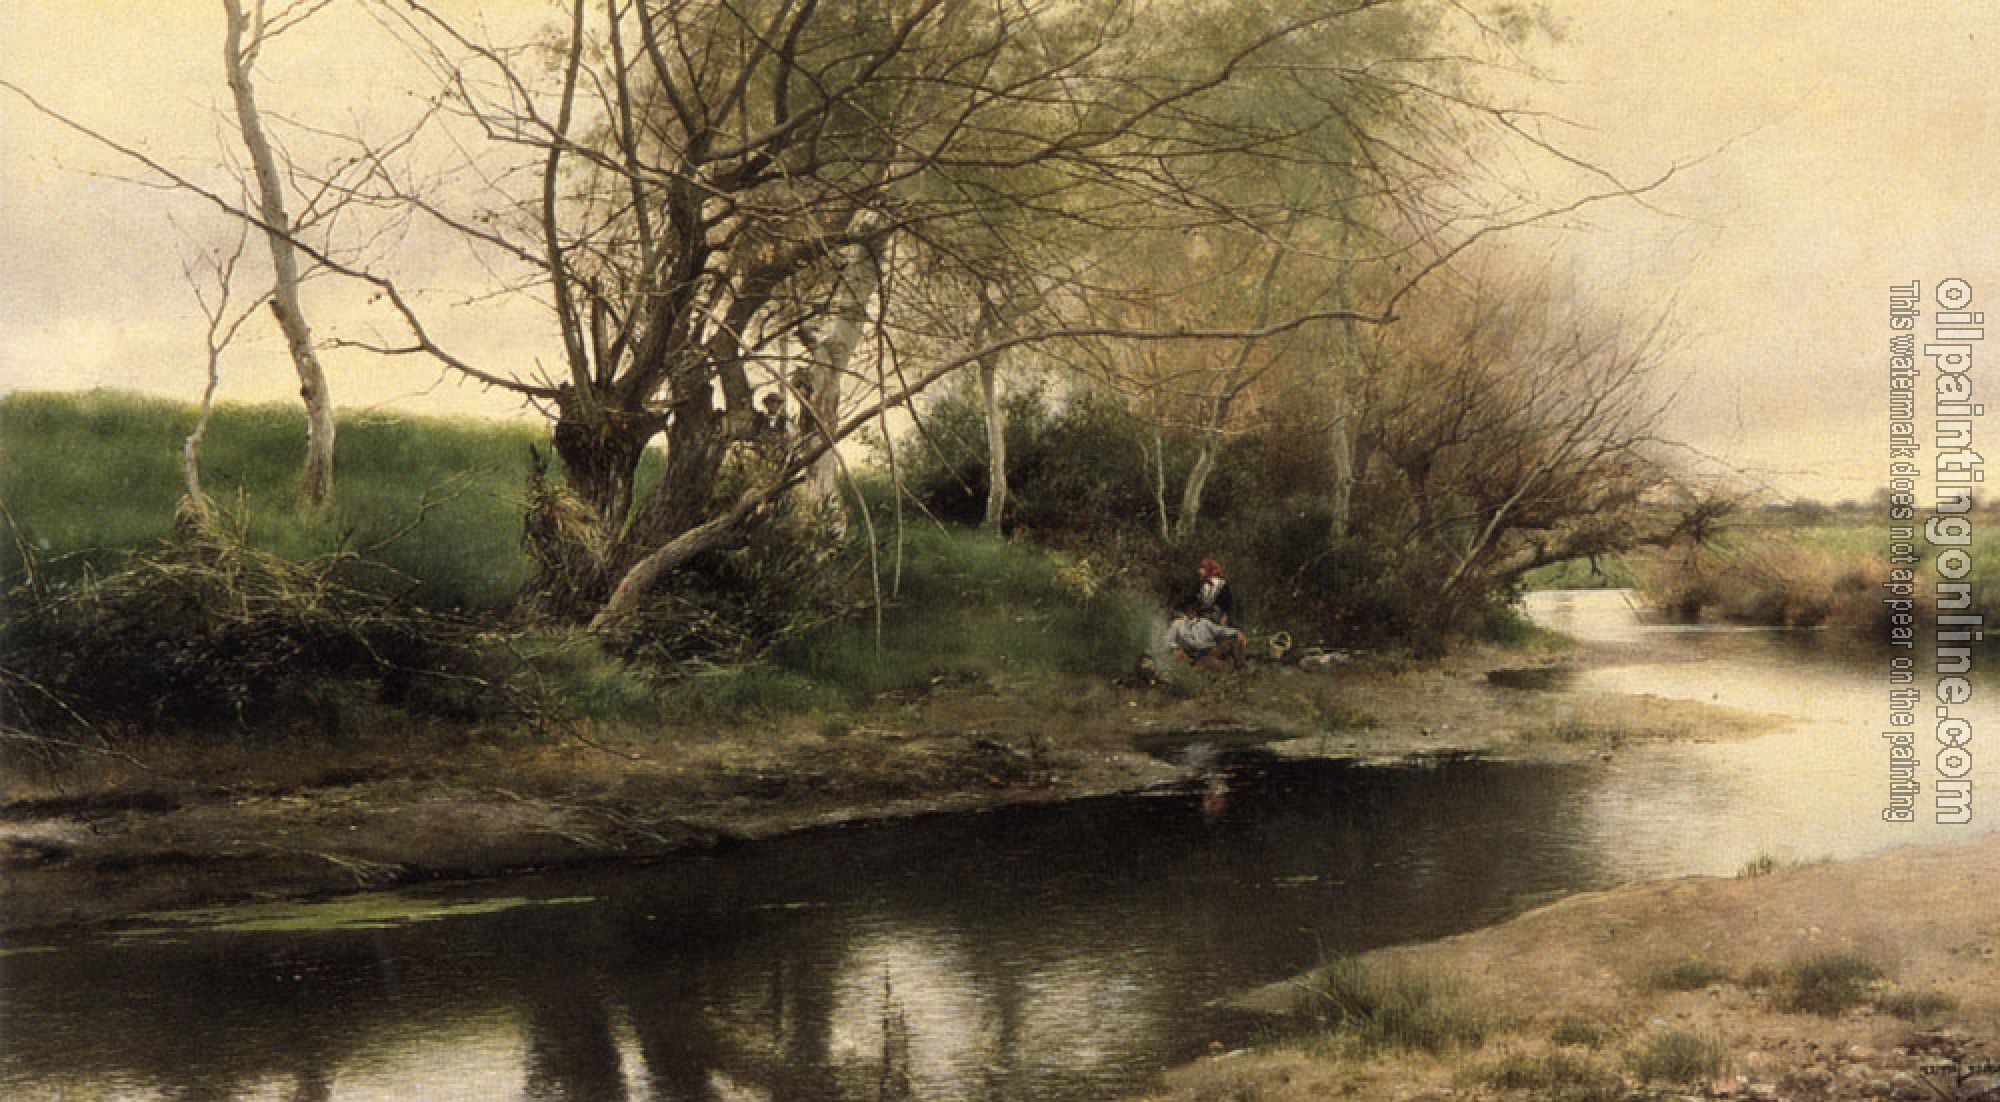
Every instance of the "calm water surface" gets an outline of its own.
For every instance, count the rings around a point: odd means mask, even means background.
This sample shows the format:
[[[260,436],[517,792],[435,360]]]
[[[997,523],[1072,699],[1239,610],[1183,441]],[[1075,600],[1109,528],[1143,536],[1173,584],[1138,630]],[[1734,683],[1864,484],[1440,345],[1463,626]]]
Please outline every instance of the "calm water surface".
[[[1847,856],[1968,830],[1879,822],[1881,681],[1871,662],[1770,633],[1688,633],[1640,628],[1614,594],[1537,597],[1536,616],[1619,647],[1620,663],[1584,673],[1581,685],[1711,701],[1769,714],[1769,736],[1623,751],[1590,768],[1457,763],[1428,769],[1366,770],[1320,764],[1239,776],[1219,814],[1193,794],[1114,799],[833,831],[649,868],[285,908],[239,908],[0,955],[0,1096],[11,1099],[234,1100],[1089,1099],[1139,1090],[1160,1070],[1248,1029],[1213,1000],[1294,973],[1325,954],[1434,937],[1491,923],[1551,897],[1640,877],[1735,870],[1754,856]]]

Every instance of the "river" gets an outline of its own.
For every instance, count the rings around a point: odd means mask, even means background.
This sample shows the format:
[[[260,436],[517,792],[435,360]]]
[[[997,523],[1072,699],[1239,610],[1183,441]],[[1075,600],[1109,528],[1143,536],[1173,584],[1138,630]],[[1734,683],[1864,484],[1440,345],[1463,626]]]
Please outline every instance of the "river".
[[[1096,1099],[1140,1090],[1162,1068],[1254,1035],[1219,999],[1302,970],[1324,956],[1475,929],[1561,895],[1659,875],[1732,874],[1754,858],[1846,857],[1991,827],[1881,822],[1887,759],[1875,731],[1887,713],[1885,659],[1799,633],[1680,630],[1642,625],[1618,593],[1535,594],[1530,613],[1587,641],[1597,658],[1556,691],[1611,690],[1708,701],[1769,716],[1770,733],[1750,739],[1633,744],[1582,767],[1465,761],[1391,770],[1321,762],[1238,770],[1226,803],[1185,791],[820,831],[743,849],[646,866],[291,905],[196,911],[16,949],[0,959],[0,1094],[10,1099],[226,1100]],[[1976,728],[2000,731],[1990,700],[1974,697]],[[1979,786],[1998,784],[1982,760]]]

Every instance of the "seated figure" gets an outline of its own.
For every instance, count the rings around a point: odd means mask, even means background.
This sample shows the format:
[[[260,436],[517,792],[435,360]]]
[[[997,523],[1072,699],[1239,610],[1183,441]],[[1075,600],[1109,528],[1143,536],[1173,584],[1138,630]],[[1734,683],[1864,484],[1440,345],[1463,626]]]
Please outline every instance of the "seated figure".
[[[1216,623],[1199,615],[1197,603],[1189,601],[1168,627],[1164,641],[1167,650],[1176,657],[1200,668],[1212,670],[1241,664],[1245,638],[1237,629]]]

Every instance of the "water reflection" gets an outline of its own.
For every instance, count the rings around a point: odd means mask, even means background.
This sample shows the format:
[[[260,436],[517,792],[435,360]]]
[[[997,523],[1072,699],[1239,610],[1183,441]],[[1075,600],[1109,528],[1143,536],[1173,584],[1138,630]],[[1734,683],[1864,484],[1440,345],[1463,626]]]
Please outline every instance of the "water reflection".
[[[1760,855],[1785,860],[1856,856],[1900,845],[1957,840],[1994,828],[1996,816],[1976,805],[1972,824],[1939,824],[1923,800],[1915,823],[1883,823],[1889,775],[1883,732],[1890,711],[1887,655],[1827,632],[1694,629],[1645,625],[1626,595],[1613,590],[1530,595],[1529,611],[1536,619],[1607,649],[1612,660],[1581,671],[1574,687],[1709,703],[1770,717],[1768,733],[1757,739],[1630,747],[1619,752],[1589,794],[1588,828],[1606,862],[1637,878],[1696,873],[1730,875]],[[1980,732],[2000,732],[2000,691],[1984,678],[1971,700],[1953,708]],[[2000,792],[2000,751],[1974,756],[1974,792]],[[1919,654],[1913,685],[1924,693],[1920,719],[1934,703],[1935,678]]]
[[[1616,595],[1562,599],[1571,627],[1599,623],[1625,664],[1585,671],[1577,686],[1647,691],[1766,711],[1775,733],[1759,740],[1626,749],[1598,768],[1457,764],[1432,769],[1361,770],[1326,764],[1231,777],[1224,799],[1206,790],[835,831],[649,869],[506,884],[552,905],[450,910],[434,920],[384,929],[194,931],[170,940],[80,939],[53,952],[0,956],[0,1094],[11,1099],[226,1100],[805,1100],[1110,1098],[1142,1088],[1148,1076],[1244,1028],[1211,1000],[1294,973],[1323,954],[1446,935],[1497,920],[1538,901],[1639,876],[1733,871],[1752,857],[1860,853],[1922,836],[1884,829],[1871,804],[1879,787],[1871,728],[1880,688],[1867,664],[1768,634],[1650,633]],[[434,892],[440,905],[478,900],[476,889]]]
[[[168,941],[88,941],[0,960],[8,1001],[0,1080],[12,1097],[637,1100],[1113,1097],[1164,1064],[1193,1054],[1236,1024],[1206,1003],[1243,986],[1282,977],[1324,952],[1439,935],[1500,917],[1532,900],[1607,878],[1581,841],[1577,770],[1465,765],[1395,774],[1316,766],[1279,777],[1239,778],[1222,813],[1204,815],[1199,792],[812,835],[745,854],[680,861],[632,875],[549,879],[533,889],[555,898],[594,893],[601,903],[464,915],[388,930],[199,933]]]

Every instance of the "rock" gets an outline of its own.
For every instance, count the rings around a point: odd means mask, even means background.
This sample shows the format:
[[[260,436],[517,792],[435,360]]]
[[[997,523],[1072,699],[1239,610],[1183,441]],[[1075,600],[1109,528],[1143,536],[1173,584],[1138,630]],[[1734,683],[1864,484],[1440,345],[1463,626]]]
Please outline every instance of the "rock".
[[[1930,1099],[1936,1096],[1936,1092],[1915,1076],[1905,1072],[1898,1072],[1890,1082],[1890,1097],[1905,1102],[1916,1102],[1916,1100]]]

